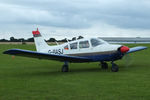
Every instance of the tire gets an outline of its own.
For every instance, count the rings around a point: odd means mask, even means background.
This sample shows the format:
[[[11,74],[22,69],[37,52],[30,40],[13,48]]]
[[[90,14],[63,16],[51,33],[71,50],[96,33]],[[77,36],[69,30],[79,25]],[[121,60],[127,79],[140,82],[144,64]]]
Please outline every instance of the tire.
[[[63,65],[62,70],[62,72],[68,72],[69,70],[68,66],[67,65]]]
[[[101,68],[104,69],[108,69],[108,64],[104,62],[102,63],[101,64]]]
[[[119,70],[118,66],[116,64],[112,64],[112,69],[111,67],[112,72],[118,72]]]

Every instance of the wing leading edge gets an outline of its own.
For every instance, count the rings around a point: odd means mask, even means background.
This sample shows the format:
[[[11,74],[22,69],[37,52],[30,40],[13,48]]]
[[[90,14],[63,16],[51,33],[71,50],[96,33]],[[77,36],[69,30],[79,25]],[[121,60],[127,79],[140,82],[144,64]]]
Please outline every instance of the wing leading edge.
[[[143,50],[148,48],[144,46],[138,46],[136,47],[130,48],[130,50],[126,53],[130,53]]]
[[[68,56],[66,55],[58,55],[52,54],[44,53],[33,51],[28,50],[16,49],[11,49],[6,51],[2,52],[5,54],[20,56],[28,57],[33,58],[43,59],[52,60],[62,61],[77,62],[89,62],[93,60],[85,57]]]

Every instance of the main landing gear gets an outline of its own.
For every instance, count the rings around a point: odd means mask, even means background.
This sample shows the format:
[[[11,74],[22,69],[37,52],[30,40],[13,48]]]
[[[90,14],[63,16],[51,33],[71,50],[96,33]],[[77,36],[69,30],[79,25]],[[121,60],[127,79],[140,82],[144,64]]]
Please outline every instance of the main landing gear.
[[[105,62],[101,62],[101,68],[104,69],[108,69],[108,64]]]
[[[68,62],[67,63],[66,61],[62,67],[62,72],[68,72],[69,70]]]
[[[110,63],[112,64],[111,71],[114,72],[118,72],[119,70],[118,64],[117,66],[114,62]],[[105,70],[108,69],[108,64],[105,62],[101,62],[101,68]]]

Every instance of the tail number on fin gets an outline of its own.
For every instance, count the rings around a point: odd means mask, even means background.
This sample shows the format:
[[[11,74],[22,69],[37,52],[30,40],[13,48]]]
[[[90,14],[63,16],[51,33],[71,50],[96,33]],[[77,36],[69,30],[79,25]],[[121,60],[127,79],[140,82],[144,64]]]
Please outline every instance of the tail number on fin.
[[[48,53],[52,54],[56,54],[60,55],[63,54],[63,49],[55,49],[51,50],[48,50]]]

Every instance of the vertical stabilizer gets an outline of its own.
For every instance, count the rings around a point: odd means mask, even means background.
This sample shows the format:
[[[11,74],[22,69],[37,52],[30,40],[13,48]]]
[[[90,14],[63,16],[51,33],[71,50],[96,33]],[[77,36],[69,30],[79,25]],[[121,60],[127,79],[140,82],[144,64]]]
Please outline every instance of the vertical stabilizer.
[[[34,41],[36,46],[36,50],[39,52],[45,51],[44,50],[49,48],[49,46],[45,41],[43,37],[41,35],[38,29],[38,27],[36,31],[32,31],[32,33],[34,37]]]

